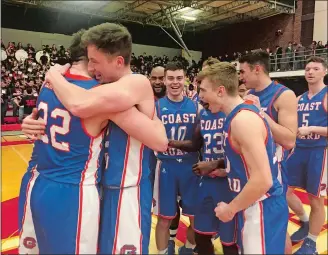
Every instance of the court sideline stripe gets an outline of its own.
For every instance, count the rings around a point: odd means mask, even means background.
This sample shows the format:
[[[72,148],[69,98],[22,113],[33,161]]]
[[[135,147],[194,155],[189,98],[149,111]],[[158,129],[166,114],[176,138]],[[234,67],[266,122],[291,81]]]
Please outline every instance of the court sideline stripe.
[[[11,146],[11,147],[14,151],[14,152],[20,156],[20,157],[26,164],[28,167],[28,160],[26,160],[26,159],[19,151],[14,148],[14,146]]]

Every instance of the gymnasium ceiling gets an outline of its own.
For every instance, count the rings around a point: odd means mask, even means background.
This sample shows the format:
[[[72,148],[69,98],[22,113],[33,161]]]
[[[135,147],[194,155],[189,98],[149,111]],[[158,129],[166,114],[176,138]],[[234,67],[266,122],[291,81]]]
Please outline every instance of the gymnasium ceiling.
[[[219,28],[230,24],[242,22],[255,19],[262,19],[284,13],[287,14],[293,14],[295,10],[294,6],[282,3],[286,1],[273,1],[268,0],[256,1],[241,1],[237,0],[231,1],[221,1],[169,0],[158,0],[102,1],[61,1],[19,0],[3,0],[6,2],[25,5],[25,8],[47,8],[56,9],[60,11],[68,11],[76,13],[87,14],[89,18],[96,17],[104,18],[114,22],[132,22],[147,25],[158,26],[167,29],[177,27],[183,31],[201,31]],[[289,4],[294,1],[287,1]]]

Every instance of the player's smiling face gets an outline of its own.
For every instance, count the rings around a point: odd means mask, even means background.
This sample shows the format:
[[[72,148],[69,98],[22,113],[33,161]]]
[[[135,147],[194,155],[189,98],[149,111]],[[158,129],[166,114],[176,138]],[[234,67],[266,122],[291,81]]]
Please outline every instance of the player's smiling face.
[[[157,67],[153,69],[150,76],[150,81],[153,88],[154,92],[158,94],[162,93],[166,89],[164,83],[164,68],[162,67]]]
[[[207,107],[212,113],[216,113],[220,111],[221,107],[219,100],[218,94],[218,90],[208,78],[204,78],[201,83],[199,87],[199,96],[200,100],[206,104],[208,104],[208,107]]]
[[[176,71],[167,70],[166,73],[164,81],[165,86],[166,84],[167,89],[167,93],[172,96],[179,96],[182,92],[184,88],[185,78],[184,70],[174,70]]]
[[[88,64],[88,71],[101,83],[105,83],[117,81],[120,77],[120,70],[124,65],[124,59],[120,56],[111,55],[104,52],[100,50],[94,45],[90,45],[87,47],[89,63]]]

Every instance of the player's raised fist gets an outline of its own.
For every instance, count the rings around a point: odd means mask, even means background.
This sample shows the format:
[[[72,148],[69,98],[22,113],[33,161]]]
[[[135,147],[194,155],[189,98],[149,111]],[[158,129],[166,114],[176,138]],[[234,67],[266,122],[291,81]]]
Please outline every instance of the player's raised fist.
[[[221,202],[217,204],[217,206],[214,211],[215,211],[216,217],[220,219],[223,222],[227,222],[231,221],[234,217],[235,213],[231,210],[230,206],[224,202]]]

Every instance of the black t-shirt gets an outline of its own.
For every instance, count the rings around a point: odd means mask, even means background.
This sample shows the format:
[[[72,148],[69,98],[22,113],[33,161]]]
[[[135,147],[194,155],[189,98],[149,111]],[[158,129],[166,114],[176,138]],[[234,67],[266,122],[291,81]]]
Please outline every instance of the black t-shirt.
[[[36,106],[37,101],[37,97],[32,94],[33,95],[27,95],[23,96],[22,101],[21,99],[20,105],[23,105],[24,107],[24,114],[26,114],[28,115],[32,113],[33,108],[37,107]]]
[[[42,55],[40,58],[40,60],[42,64],[42,65],[46,65],[48,61],[48,57],[46,55]]]

